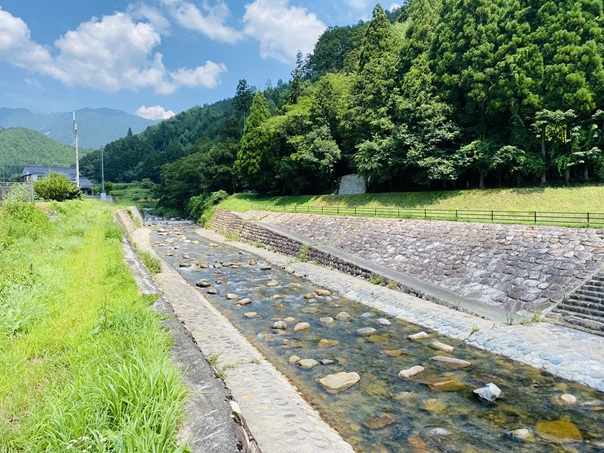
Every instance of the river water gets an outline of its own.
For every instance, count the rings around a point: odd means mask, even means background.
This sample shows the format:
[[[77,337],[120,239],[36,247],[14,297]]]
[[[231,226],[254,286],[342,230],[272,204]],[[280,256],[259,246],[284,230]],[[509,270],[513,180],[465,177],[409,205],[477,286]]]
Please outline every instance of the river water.
[[[317,295],[315,285],[226,244],[212,244],[194,233],[195,227],[179,224],[166,224],[153,232],[156,251],[179,271],[190,284],[201,283],[200,291],[285,375],[298,387],[308,402],[359,452],[437,451],[442,452],[554,452],[559,451],[604,452],[604,395],[585,386],[563,380],[548,373],[478,349],[428,330],[428,339],[413,342],[408,337],[424,329],[396,319],[335,294]],[[357,372],[361,380],[349,389],[332,395],[317,382],[324,376],[341,372]],[[494,403],[484,403],[472,391],[490,383],[496,384],[503,392]],[[443,367],[434,360],[434,356],[447,356],[465,360],[472,365],[457,369]],[[418,365],[423,366],[425,371],[409,379],[398,378],[398,372]],[[291,356],[317,361],[317,365],[308,370],[290,361]],[[451,353],[444,352],[431,346],[435,340],[455,348]],[[310,329],[294,332],[294,326],[302,322],[309,323]],[[287,326],[284,330],[274,328],[277,321],[284,321]],[[375,328],[373,333],[362,335],[358,329]],[[349,314],[350,319],[343,319],[342,311]]]

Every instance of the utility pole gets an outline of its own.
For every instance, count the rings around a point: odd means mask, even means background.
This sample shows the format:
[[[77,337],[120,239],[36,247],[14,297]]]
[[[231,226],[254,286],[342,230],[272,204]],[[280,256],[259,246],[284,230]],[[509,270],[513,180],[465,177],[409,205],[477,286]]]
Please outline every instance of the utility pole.
[[[74,132],[75,140],[76,162],[76,187],[80,188],[79,167],[79,161],[78,140],[78,131],[77,127],[75,111],[73,111],[73,120]]]
[[[101,173],[102,181],[101,196],[101,200],[104,201],[106,200],[105,184],[104,177],[104,146],[102,146],[101,149]]]

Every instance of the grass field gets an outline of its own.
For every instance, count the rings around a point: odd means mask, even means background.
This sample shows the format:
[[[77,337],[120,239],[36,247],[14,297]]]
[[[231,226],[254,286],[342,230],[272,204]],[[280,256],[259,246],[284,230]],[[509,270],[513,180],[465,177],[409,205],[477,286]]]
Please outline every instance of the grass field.
[[[152,185],[141,182],[133,182],[131,183],[113,183],[111,188],[110,195],[116,198],[117,203],[123,206],[130,206],[135,205],[141,208],[150,207],[148,208],[153,208],[157,201],[154,197]]]
[[[591,222],[604,224],[604,186],[586,186],[566,188],[536,188],[422,192],[351,195],[340,196],[335,195],[283,197],[261,197],[250,194],[235,194],[217,206],[236,211],[245,211],[251,209],[267,209],[281,211],[355,215],[401,217],[423,217],[423,213],[412,212],[416,210],[450,211],[437,213],[432,218],[455,219],[455,211],[488,211],[483,214],[469,214],[464,219],[460,213],[459,219],[470,221],[491,221],[490,211],[500,211],[502,217],[507,213],[519,211],[527,214],[509,221],[515,223],[534,223],[532,213],[591,213]],[[537,221],[537,224],[560,221],[564,225],[564,216],[553,215],[544,217],[545,221]],[[575,225],[583,225],[584,215],[568,221]]]
[[[155,296],[141,296],[122,257],[121,234],[113,219],[109,204],[91,201],[72,201],[42,206],[53,213],[52,220],[37,207],[24,203],[5,206],[0,213],[0,359],[0,452],[40,452],[87,451],[102,452],[133,451],[176,452],[175,433],[183,410],[184,390],[180,383],[180,376],[170,361],[171,339],[161,324],[160,316],[150,308]]]

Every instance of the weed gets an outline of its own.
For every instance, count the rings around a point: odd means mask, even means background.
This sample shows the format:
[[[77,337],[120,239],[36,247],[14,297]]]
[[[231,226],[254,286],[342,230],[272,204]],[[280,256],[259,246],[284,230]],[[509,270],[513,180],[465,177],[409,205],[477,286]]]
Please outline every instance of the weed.
[[[150,252],[146,251],[139,251],[139,255],[143,263],[148,270],[153,276],[161,272],[161,263],[159,259],[155,255]]]
[[[306,244],[302,244],[299,249],[298,251],[297,258],[302,262],[306,262],[308,261],[309,251],[309,246]]]
[[[514,317],[512,313],[508,312],[506,312],[506,324],[511,326],[512,325],[514,324]]]
[[[369,282],[376,285],[380,285],[382,284],[382,280],[381,277],[377,277],[377,276],[370,275],[369,278]]]

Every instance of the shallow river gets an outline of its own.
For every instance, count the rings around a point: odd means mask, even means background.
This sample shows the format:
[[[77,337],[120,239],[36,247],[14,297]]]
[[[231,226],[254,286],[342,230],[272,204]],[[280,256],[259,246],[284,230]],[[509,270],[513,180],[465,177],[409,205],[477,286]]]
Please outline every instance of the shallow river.
[[[439,451],[443,452],[552,451],[604,452],[604,395],[583,385],[569,382],[539,370],[475,348],[430,331],[427,339],[412,342],[408,337],[423,330],[335,294],[318,295],[313,284],[228,245],[213,244],[195,234],[193,226],[167,224],[153,232],[152,242],[160,256],[177,268],[189,283],[204,285],[198,289],[285,375],[300,389],[306,399],[358,452]],[[339,393],[328,393],[318,382],[323,376],[340,372],[357,372],[361,378],[357,384]],[[472,391],[489,383],[497,385],[503,392],[494,403],[483,403]],[[456,369],[444,367],[434,360],[435,355],[453,357],[467,361],[471,365]],[[425,371],[408,379],[398,378],[398,372],[417,365],[423,366]],[[291,356],[314,360],[319,363],[309,370],[289,361]],[[449,353],[434,349],[431,345],[435,340],[455,348]],[[311,328],[294,333],[294,325],[306,321]],[[285,321],[286,329],[273,329],[277,321]],[[376,331],[362,335],[357,331],[368,327]]]

